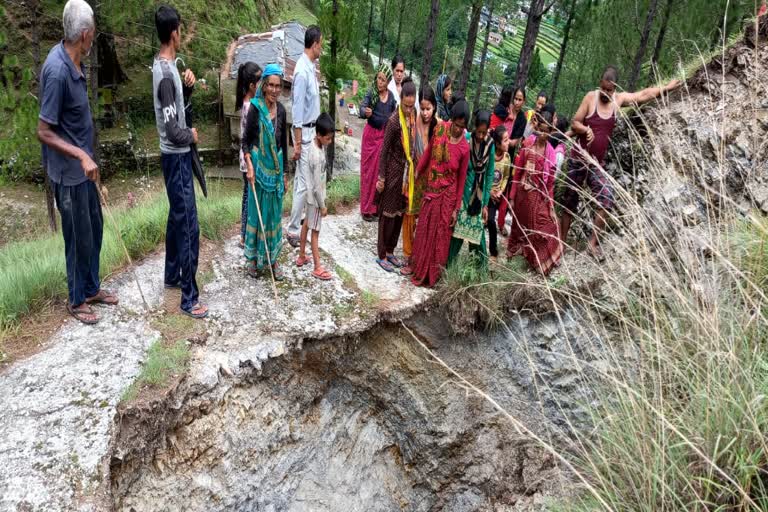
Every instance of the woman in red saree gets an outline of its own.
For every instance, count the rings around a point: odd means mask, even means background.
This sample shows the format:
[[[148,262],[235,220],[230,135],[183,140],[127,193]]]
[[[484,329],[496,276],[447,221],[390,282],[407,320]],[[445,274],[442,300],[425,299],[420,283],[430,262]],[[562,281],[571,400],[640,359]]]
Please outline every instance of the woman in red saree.
[[[438,280],[447,263],[452,233],[461,206],[469,159],[469,145],[464,135],[469,116],[469,108],[465,100],[460,100],[451,108],[451,122],[440,122],[437,126],[426,150],[420,159],[417,169],[417,176],[426,173],[427,184],[425,188],[414,240],[412,263],[413,274],[412,281],[413,285],[432,287]]]
[[[510,197],[510,204],[514,213],[507,253],[508,259],[521,253],[533,268],[546,275],[558,264],[562,255],[562,247],[559,234],[559,224],[555,215],[553,198],[555,155],[548,141],[552,128],[552,112],[544,112],[537,115],[537,136],[527,139],[515,160],[515,176]]]

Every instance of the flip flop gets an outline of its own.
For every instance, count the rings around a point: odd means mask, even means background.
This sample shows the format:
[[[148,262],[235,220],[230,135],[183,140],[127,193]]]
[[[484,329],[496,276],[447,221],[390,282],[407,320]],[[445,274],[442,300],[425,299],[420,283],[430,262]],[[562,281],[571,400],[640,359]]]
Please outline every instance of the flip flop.
[[[397,268],[401,268],[406,266],[406,263],[401,260],[397,257],[393,255],[392,256],[388,256],[386,257],[387,261]]]
[[[327,280],[331,280],[333,276],[332,275],[329,271],[324,268],[320,268],[313,271],[312,276],[320,280],[327,281]]]
[[[304,255],[300,256],[296,259],[296,266],[298,267],[302,267],[309,263],[309,259],[307,256]]]
[[[394,272],[394,267],[390,262],[385,259],[376,259],[377,264],[384,270],[387,272]]]
[[[89,305],[86,304],[88,310],[78,310],[72,307],[71,304],[67,304],[67,309],[68,313],[76,319],[84,324],[89,325],[93,325],[99,322],[100,319]],[[94,318],[88,319],[83,315],[90,315]]]
[[[292,235],[286,235],[286,239],[289,244],[290,245],[294,248],[299,247],[300,243],[300,239],[298,236]]]
[[[114,306],[118,304],[119,300],[114,293],[104,289],[100,289],[96,295],[85,300],[86,304],[100,304],[110,306]]]
[[[409,276],[413,274],[413,270],[411,266],[410,265],[406,265],[400,269],[400,274],[404,276]]]
[[[189,312],[180,307],[180,311],[184,314],[190,317],[197,319],[202,319],[208,316],[209,311],[207,309],[199,313],[193,313],[193,311],[203,309],[204,305],[197,303]]]
[[[272,266],[272,272],[276,281],[282,281],[286,278],[285,277],[284,273],[281,267],[276,263]]]
[[[251,277],[254,278],[258,278],[259,276],[259,271],[253,262],[248,262],[245,269],[247,274]]]

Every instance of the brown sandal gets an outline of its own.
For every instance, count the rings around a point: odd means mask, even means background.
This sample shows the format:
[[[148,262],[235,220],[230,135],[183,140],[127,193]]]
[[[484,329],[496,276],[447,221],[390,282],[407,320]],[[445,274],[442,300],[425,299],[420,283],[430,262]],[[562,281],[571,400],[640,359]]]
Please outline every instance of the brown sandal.
[[[102,289],[100,289],[98,293],[94,296],[86,299],[86,304],[101,304],[109,306],[114,306],[118,304],[119,300],[116,295],[112,292]]]
[[[90,305],[84,303],[79,306],[75,308],[71,304],[67,304],[67,309],[68,313],[76,319],[84,324],[89,325],[93,325],[99,322],[100,318],[93,310]],[[79,309],[84,307],[87,309]]]

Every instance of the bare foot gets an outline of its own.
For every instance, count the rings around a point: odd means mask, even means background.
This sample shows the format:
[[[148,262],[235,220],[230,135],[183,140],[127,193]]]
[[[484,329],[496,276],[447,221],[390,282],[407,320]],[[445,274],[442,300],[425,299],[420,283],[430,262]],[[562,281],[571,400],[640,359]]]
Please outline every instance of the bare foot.
[[[601,246],[598,242],[593,239],[591,239],[588,244],[588,251],[593,258],[599,263],[605,262],[605,256]]]

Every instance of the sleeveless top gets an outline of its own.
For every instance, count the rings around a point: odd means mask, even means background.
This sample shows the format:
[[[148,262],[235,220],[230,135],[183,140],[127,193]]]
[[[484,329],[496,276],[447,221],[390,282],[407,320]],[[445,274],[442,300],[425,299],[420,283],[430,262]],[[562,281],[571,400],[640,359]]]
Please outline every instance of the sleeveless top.
[[[578,137],[578,144],[581,148],[580,155],[584,152],[592,156],[596,161],[602,165],[609,146],[612,134],[617,122],[616,105],[612,102],[612,114],[607,118],[603,118],[599,113],[597,108],[600,101],[599,91],[594,91],[595,95],[595,105],[591,114],[585,118],[584,125],[592,129],[594,136],[592,143],[588,145],[586,133]]]

